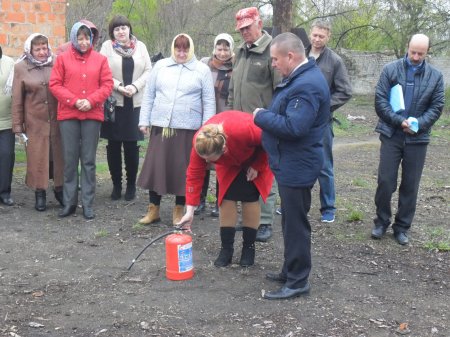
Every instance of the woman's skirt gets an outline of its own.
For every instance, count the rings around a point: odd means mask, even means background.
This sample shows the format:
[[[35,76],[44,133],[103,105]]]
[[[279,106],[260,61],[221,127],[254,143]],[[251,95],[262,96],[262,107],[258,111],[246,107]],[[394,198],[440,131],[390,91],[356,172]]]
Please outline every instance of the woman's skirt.
[[[192,141],[195,134],[196,130],[174,129],[175,135],[168,138],[162,136],[162,132],[163,128],[153,126],[151,129],[149,144],[142,168],[137,183],[141,188],[153,191],[160,195],[170,194],[184,197],[185,193],[186,173],[192,147]]]
[[[260,194],[253,181],[247,181],[246,171],[243,170],[237,175],[224,195],[223,199],[236,201],[247,202],[255,202],[259,200]]]

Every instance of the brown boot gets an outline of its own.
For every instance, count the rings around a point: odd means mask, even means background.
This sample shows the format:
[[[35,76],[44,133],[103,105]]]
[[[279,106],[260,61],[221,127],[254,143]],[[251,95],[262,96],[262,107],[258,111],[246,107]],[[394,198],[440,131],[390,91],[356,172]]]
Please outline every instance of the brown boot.
[[[184,214],[184,206],[180,205],[175,205],[174,209],[173,210],[173,225],[177,225],[177,223],[179,223]]]
[[[141,219],[139,221],[140,224],[149,224],[154,223],[160,221],[160,217],[159,212],[160,207],[159,205],[157,206],[152,203],[150,203],[148,207],[148,211],[146,215]]]

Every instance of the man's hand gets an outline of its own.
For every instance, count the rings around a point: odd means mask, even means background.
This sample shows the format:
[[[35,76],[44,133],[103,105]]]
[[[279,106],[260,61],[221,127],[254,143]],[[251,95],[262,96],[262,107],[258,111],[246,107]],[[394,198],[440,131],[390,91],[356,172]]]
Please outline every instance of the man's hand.
[[[257,114],[260,110],[263,110],[260,108],[256,108],[253,112],[253,117],[255,118]]]
[[[254,169],[251,167],[249,167],[247,171],[246,178],[247,176],[247,181],[252,181],[257,178],[258,174],[258,171]]]
[[[415,134],[410,128],[409,122],[406,120],[404,120],[401,125],[401,126],[403,130],[403,132],[413,135]]]

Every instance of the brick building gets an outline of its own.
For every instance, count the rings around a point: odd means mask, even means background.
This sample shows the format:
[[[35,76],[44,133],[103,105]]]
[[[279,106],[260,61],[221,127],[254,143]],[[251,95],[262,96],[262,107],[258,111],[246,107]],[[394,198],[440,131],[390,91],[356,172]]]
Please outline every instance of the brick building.
[[[46,1],[34,0],[26,0],[22,1],[14,0],[0,0],[0,43],[4,54],[16,58],[22,54],[25,40],[31,33],[41,33],[49,37],[49,41],[54,51],[58,46],[66,41],[66,31],[65,29],[67,0],[50,0]]]

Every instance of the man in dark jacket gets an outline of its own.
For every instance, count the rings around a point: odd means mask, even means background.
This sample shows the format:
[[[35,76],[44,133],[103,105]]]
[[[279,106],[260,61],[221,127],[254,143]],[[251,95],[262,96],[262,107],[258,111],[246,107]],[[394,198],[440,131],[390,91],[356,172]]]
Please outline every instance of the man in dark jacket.
[[[285,249],[283,266],[280,273],[267,273],[266,278],[285,284],[279,290],[268,292],[262,296],[267,299],[287,299],[309,292],[310,287],[308,279],[311,268],[311,229],[307,214],[311,205],[311,190],[323,165],[323,156],[322,141],[324,132],[330,117],[330,93],[326,80],[312,58],[306,59],[304,46],[299,38],[291,33],[283,33],[273,39],[270,50],[273,67],[279,71],[284,79],[276,88],[273,99],[268,109],[258,109],[254,110],[255,122],[263,131],[262,139],[264,149],[268,153],[270,166],[277,180],[282,206],[282,227]]]
[[[397,187],[397,178],[400,163],[402,167],[401,183],[399,188],[398,208],[392,225],[396,241],[402,245],[408,244],[407,232],[410,227],[415,213],[419,184],[425,161],[427,147],[430,137],[431,127],[439,118],[442,112],[444,104],[444,85],[442,73],[429,64],[425,60],[429,46],[429,38],[422,34],[415,34],[409,42],[407,54],[403,58],[390,63],[384,67],[376,88],[375,109],[379,119],[376,131],[380,133],[381,146],[380,151],[380,161],[378,171],[378,184],[375,197],[376,212],[375,225],[372,231],[372,238],[379,239],[384,235],[391,222],[391,198]],[[402,87],[405,110],[394,111],[390,103],[391,89],[398,84]],[[418,125],[417,131],[408,117],[416,118]]]
[[[315,20],[311,26],[310,39],[311,44],[306,50],[306,56],[316,58],[316,63],[324,75],[330,89],[331,97],[330,109],[332,113],[346,103],[352,97],[352,89],[344,62],[339,55],[327,47],[331,34],[331,27],[328,22],[321,20]],[[334,222],[336,209],[335,204],[335,188],[332,147],[333,145],[333,119],[331,114],[330,119],[324,134],[323,144],[324,154],[324,163],[318,179],[320,187],[321,218],[321,222]]]

